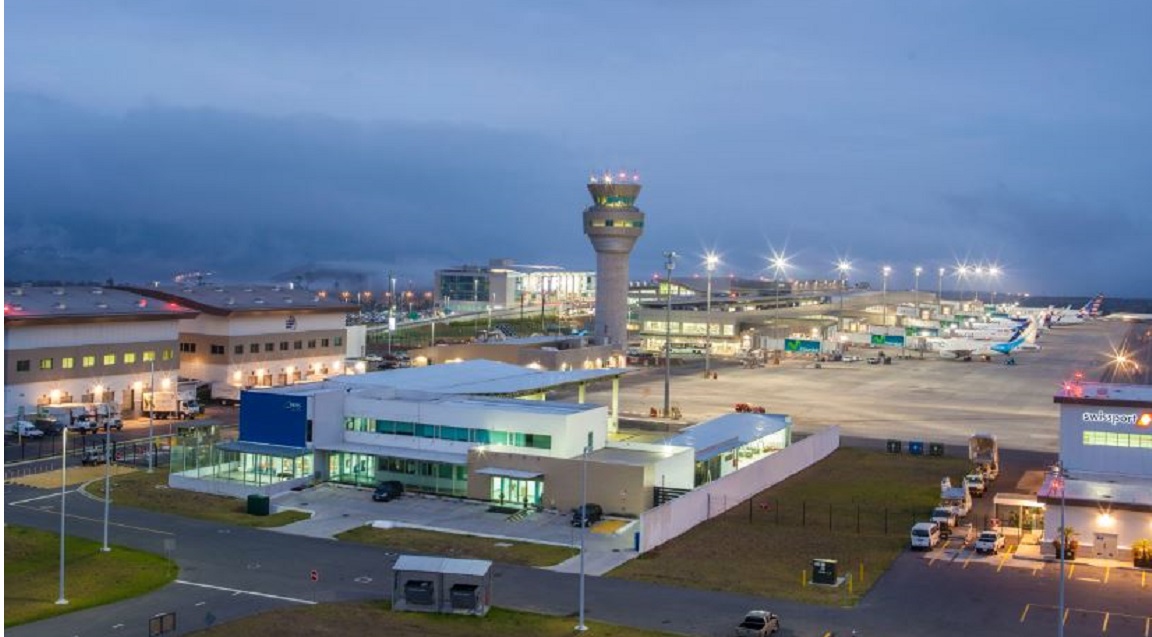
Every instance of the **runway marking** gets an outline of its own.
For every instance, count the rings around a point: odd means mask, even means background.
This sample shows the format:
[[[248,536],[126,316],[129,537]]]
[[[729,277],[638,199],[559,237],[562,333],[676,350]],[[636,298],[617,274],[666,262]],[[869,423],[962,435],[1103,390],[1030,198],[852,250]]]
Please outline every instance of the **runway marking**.
[[[146,527],[142,527],[109,521],[109,526],[140,531],[162,535],[172,536],[174,533]],[[95,518],[71,514],[66,514],[66,518],[102,523],[104,518]],[[21,505],[25,508],[30,510],[54,515],[58,515],[54,508],[36,507]],[[14,506],[20,504],[19,502],[9,503]]]
[[[57,492],[51,494],[39,496],[17,501],[7,503],[12,506],[22,505],[26,503],[51,498],[59,498],[61,493]],[[66,491],[66,493],[73,493],[78,490],[73,490],[71,491]]]
[[[315,605],[317,602],[310,600],[289,597],[255,591],[248,591],[215,585],[185,581],[177,579],[174,583],[233,593],[233,596],[244,595],[248,595],[308,605]]]

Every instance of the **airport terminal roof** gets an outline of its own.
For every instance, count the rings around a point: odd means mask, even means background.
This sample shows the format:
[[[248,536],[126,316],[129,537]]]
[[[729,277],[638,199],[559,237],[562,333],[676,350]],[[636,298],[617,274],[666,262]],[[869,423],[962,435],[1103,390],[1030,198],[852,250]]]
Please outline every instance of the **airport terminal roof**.
[[[134,320],[153,320],[191,318],[196,316],[197,312],[180,304],[167,303],[132,292],[98,286],[31,286],[27,287],[5,287],[4,319],[6,323],[25,320],[39,322],[113,319]]]
[[[182,305],[209,314],[221,316],[241,312],[286,311],[305,312],[357,312],[360,305],[346,302],[341,298],[324,293],[289,286],[269,285],[220,285],[206,284],[181,286],[173,285],[151,287],[129,286],[116,286],[120,289]]]
[[[730,413],[682,429],[680,433],[666,441],[670,445],[691,447],[697,450],[696,461],[708,460],[718,455],[777,432],[788,429],[791,424],[789,416],[778,414]]]
[[[625,374],[630,370],[620,368],[589,370],[555,371],[537,370],[511,364],[485,360],[473,360],[464,362],[389,370],[364,374],[333,377],[326,382],[347,387],[376,387],[423,391],[447,394],[505,396],[530,394],[586,382],[605,380]]]

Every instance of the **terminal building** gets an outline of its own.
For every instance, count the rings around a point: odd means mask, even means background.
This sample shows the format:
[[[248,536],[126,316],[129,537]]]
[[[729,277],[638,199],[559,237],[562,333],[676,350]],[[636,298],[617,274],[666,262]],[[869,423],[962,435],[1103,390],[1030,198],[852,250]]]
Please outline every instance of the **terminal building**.
[[[1046,504],[1045,519],[1046,538],[1042,547],[1050,556],[1056,554],[1052,540],[1058,539],[1062,507],[1065,526],[1073,530],[1079,543],[1078,556],[1123,560],[1132,560],[1132,547],[1140,541],[1152,542],[1152,386],[1075,381],[1065,384],[1054,400],[1060,410],[1060,460],[1063,471],[1054,471],[1047,475],[1036,499]]]
[[[5,416],[15,416],[22,410],[30,414],[36,407],[64,403],[113,403],[126,413],[142,408],[143,393],[150,390],[152,380],[173,382],[179,373],[180,322],[196,318],[197,312],[181,305],[162,301],[131,292],[96,286],[22,286],[5,288],[4,321],[5,343]]]
[[[594,272],[568,271],[559,266],[517,264],[508,259],[491,259],[488,265],[465,265],[435,271],[435,302],[443,308],[456,312],[472,312],[485,311],[491,308],[513,309],[519,308],[529,312],[543,304],[554,305],[563,304],[570,308],[590,306],[594,302],[596,292]]]
[[[408,490],[473,499],[509,507],[566,510],[581,502],[580,484],[587,470],[588,501],[601,503],[606,512],[634,516],[665,499],[667,493],[681,493],[788,446],[791,439],[791,420],[781,416],[740,414],[739,422],[724,418],[697,425],[680,437],[657,444],[613,441],[611,431],[622,369],[543,371],[483,360],[330,378],[324,382],[243,392],[240,417],[240,435],[237,441],[218,442],[186,434],[174,449],[170,486],[241,497],[253,493],[275,495],[318,480],[367,487],[386,480],[400,480]],[[612,405],[594,405],[583,402],[587,384],[612,382]],[[576,388],[577,402],[546,401],[549,391]]]

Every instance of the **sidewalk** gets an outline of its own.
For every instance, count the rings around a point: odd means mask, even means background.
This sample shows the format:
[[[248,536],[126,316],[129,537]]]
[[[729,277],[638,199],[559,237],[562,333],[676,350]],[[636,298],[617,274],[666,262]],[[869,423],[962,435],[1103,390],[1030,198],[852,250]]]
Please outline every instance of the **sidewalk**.
[[[1136,567],[1129,561],[1100,558],[1078,555],[1074,560],[1065,560],[1066,565],[1078,564],[1103,568],[1138,571],[1145,571],[1149,570]],[[1057,565],[1061,562],[1053,556],[1043,555],[1041,545],[1037,544],[1020,544],[1013,555],[1014,559],[1042,562],[1049,564]]]

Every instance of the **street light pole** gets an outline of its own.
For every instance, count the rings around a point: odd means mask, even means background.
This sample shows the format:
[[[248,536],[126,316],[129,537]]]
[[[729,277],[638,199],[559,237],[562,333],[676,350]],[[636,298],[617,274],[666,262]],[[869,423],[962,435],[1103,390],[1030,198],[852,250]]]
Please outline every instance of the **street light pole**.
[[[109,542],[108,544],[109,530],[110,504],[110,474],[111,452],[110,436],[111,426],[107,419],[111,416],[106,416],[104,421],[106,435],[103,460],[105,465],[104,488],[104,509],[103,532],[103,545],[101,549],[102,552],[110,552]]]
[[[672,273],[675,266],[675,260],[678,255],[673,251],[668,251],[664,253],[667,276],[665,283],[666,289],[666,301],[664,359],[665,367],[663,416],[667,418],[670,414],[670,391],[671,313]]]
[[[938,293],[937,298],[938,302],[937,316],[938,320],[942,315],[942,283],[945,272],[945,268],[941,266],[938,270]]]
[[[711,373],[711,366],[710,362],[712,345],[711,330],[712,279],[714,271],[718,263],[718,256],[709,252],[705,259],[705,263],[707,274],[706,299],[706,336],[705,359],[705,378],[710,377]]]
[[[785,270],[788,264],[786,257],[782,254],[776,254],[773,258],[772,262],[774,275],[775,299],[773,325],[773,339],[778,338],[778,326],[780,310],[780,276]]]
[[[920,320],[920,312],[918,302],[918,283],[920,276],[923,272],[923,268],[917,265],[914,269],[914,306],[916,318]]]
[[[1059,575],[1060,583],[1059,590],[1058,637],[1063,637],[1064,633],[1065,591],[1065,564],[1066,546],[1068,538],[1065,528],[1065,504],[1066,478],[1061,459],[1056,464],[1057,468],[1061,497],[1060,526],[1059,530],[1060,536],[1060,571]]]
[[[66,605],[70,602],[65,598],[64,588],[65,576],[65,548],[66,492],[66,467],[68,430],[66,426],[62,431],[61,473],[60,512],[60,524],[59,565],[59,583],[58,598],[54,604],[61,605]]]
[[[840,329],[843,330],[844,299],[846,292],[846,279],[848,271],[851,269],[851,265],[848,261],[841,260],[837,265],[840,275],[840,311],[839,313]]]
[[[147,454],[148,460],[147,473],[152,473],[154,464],[154,443],[153,439],[154,431],[154,416],[156,396],[155,375],[155,362],[154,357],[150,362],[150,381],[151,401],[149,407],[148,440],[149,447]]]
[[[588,629],[585,623],[585,539],[587,532],[587,463],[590,446],[586,445],[583,450],[582,462],[581,504],[580,515],[581,519],[580,542],[580,569],[579,592],[579,620],[575,630],[582,633]]]
[[[886,265],[882,270],[883,277],[882,294],[882,320],[884,328],[884,334],[887,335],[887,307],[886,296],[888,279],[891,273],[891,267]]]

